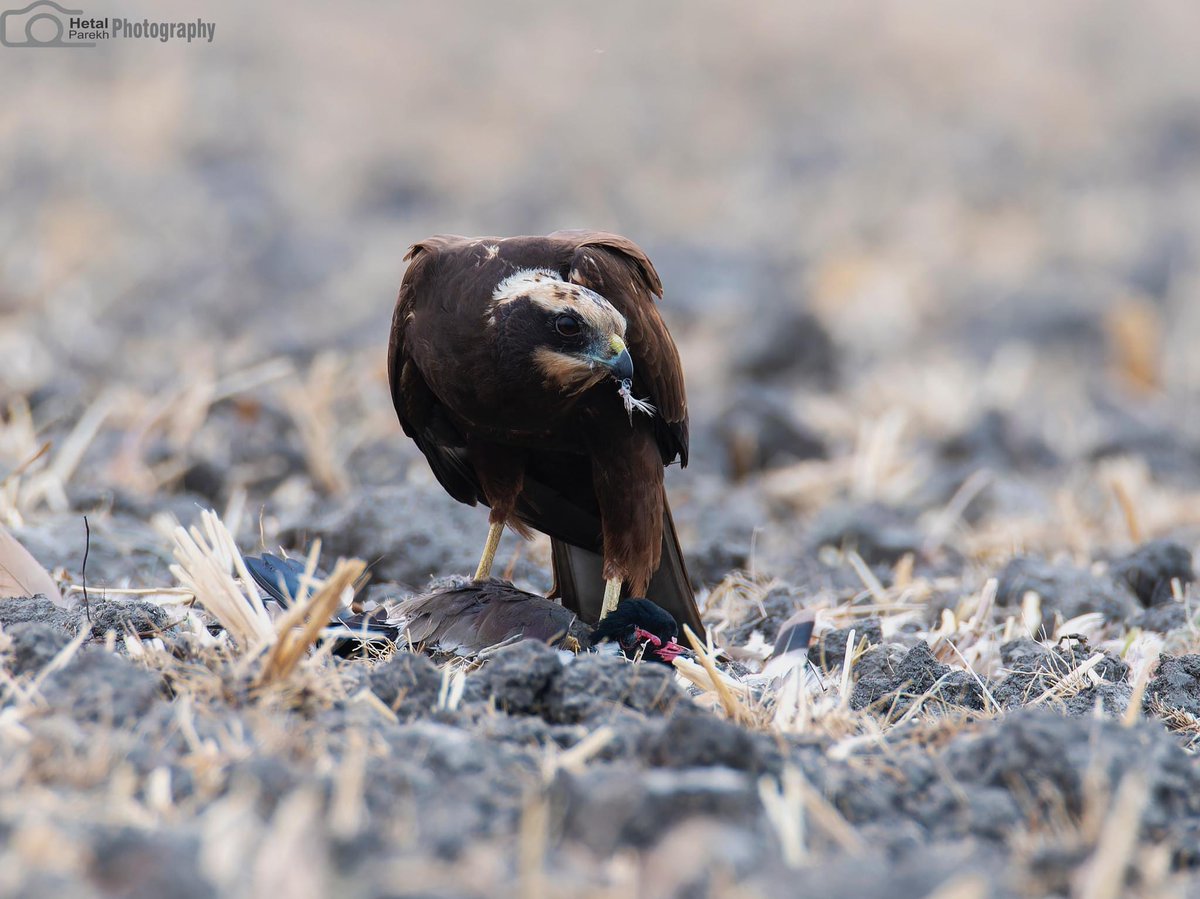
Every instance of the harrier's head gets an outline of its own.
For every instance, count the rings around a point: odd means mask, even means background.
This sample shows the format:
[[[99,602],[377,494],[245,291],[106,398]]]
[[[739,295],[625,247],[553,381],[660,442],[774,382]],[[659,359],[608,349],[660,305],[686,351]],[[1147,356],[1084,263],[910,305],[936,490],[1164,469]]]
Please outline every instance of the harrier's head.
[[[555,272],[544,269],[520,270],[499,283],[494,291],[487,318],[487,326],[494,331],[493,339],[504,353],[517,354],[540,375],[547,386],[569,394],[578,393],[611,375],[619,381],[632,380],[633,363],[625,344],[626,319],[602,296],[584,287],[564,280]]]

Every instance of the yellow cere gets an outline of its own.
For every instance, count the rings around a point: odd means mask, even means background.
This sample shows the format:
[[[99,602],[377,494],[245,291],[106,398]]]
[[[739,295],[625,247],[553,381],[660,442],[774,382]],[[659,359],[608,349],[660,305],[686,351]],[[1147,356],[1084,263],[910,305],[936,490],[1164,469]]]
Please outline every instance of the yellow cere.
[[[617,335],[613,335],[610,339],[610,347],[614,353],[620,353],[626,349],[626,345],[623,339]]]

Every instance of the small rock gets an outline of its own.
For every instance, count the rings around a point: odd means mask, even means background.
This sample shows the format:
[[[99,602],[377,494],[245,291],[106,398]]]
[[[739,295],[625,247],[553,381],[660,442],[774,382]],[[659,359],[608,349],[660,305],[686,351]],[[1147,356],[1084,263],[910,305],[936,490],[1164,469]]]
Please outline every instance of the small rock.
[[[1042,440],[1025,436],[1018,433],[1011,418],[1001,411],[989,409],[964,432],[943,442],[939,448],[939,453],[943,460],[951,464],[967,466],[973,469],[1014,470],[1049,468],[1059,464],[1057,454]]]
[[[897,643],[885,643],[874,646],[861,655],[853,667],[852,674],[857,679],[869,677],[890,677],[898,670],[899,666],[908,652],[910,647]]]
[[[88,621],[93,639],[103,639],[110,629],[120,637],[129,632],[146,637],[159,635],[169,624],[169,616],[159,605],[139,600],[123,601],[92,599],[86,607],[81,603],[65,610],[43,596],[0,600],[0,626],[6,627],[23,622],[38,622],[72,635],[77,634],[81,623]]]
[[[497,652],[480,671],[468,678],[469,688],[473,695],[477,690],[485,697],[494,697],[497,707],[512,714],[548,715],[557,699],[555,693],[564,668],[557,651],[541,641],[524,640]]]
[[[931,689],[938,680],[950,672],[950,668],[936,660],[928,643],[920,641],[906,654],[897,671],[902,683],[915,693],[923,693]]]
[[[916,844],[903,851],[904,841],[913,842],[913,824],[905,819],[897,818],[858,830],[861,837],[881,837],[864,841],[871,851],[853,856],[833,856],[819,864],[788,871],[767,894],[783,896],[818,896],[822,899],[880,899],[896,897],[925,897],[953,893],[959,883],[1003,884],[1009,875],[1002,860],[993,853],[981,852],[976,845],[957,843],[930,843],[928,830],[916,827]],[[986,887],[975,895],[989,896],[1006,895],[1002,888],[990,893]],[[893,851],[885,856],[876,848],[883,840]]]
[[[225,472],[210,462],[203,460],[199,460],[190,465],[183,475],[179,486],[185,491],[199,496],[214,506],[221,502],[224,494],[225,478]]]
[[[957,669],[952,669],[941,678],[933,694],[948,704],[976,710],[983,710],[986,706],[986,700],[980,680],[970,672]]]
[[[752,473],[806,459],[822,459],[827,457],[828,451],[823,439],[799,420],[788,406],[785,398],[774,392],[755,387],[738,392],[718,419],[716,430],[725,451],[727,470],[734,480],[740,481]]]
[[[756,381],[787,381],[809,380],[823,387],[831,387],[837,382],[837,350],[827,330],[811,312],[790,305],[761,310],[759,314],[744,317],[745,331],[739,337],[733,367],[736,372]]]
[[[1021,638],[1005,642],[1000,647],[1000,654],[1003,665],[1011,669],[1034,670],[1048,659],[1051,653],[1050,649],[1035,641],[1025,638]]]
[[[399,714],[405,712],[413,716],[429,712],[436,705],[442,682],[441,672],[426,656],[407,652],[397,652],[389,659],[371,671],[368,680],[371,691],[390,708]]]
[[[814,547],[831,546],[835,548],[855,550],[868,565],[892,566],[905,555],[919,553],[924,538],[915,523],[915,515],[911,512],[876,503],[866,505],[835,507],[821,514],[813,526],[811,541]]]
[[[1195,846],[1194,828],[1200,791],[1200,774],[1191,755],[1157,724],[1141,723],[1130,726],[1114,720],[1096,720],[1090,715],[1065,717],[1043,710],[1029,709],[1010,714],[977,735],[954,741],[942,756],[947,775],[969,792],[977,785],[995,787],[1021,799],[1022,819],[1055,814],[1080,815],[1098,787],[1113,795],[1132,771],[1145,781],[1148,797],[1141,819],[1142,832],[1169,845],[1189,849]]]
[[[1187,607],[1182,603],[1170,602],[1152,606],[1130,619],[1129,626],[1159,633],[1166,634],[1183,627],[1187,624]]]
[[[694,544],[689,552],[685,550],[685,559],[692,586],[698,589],[718,584],[733,571],[745,570],[748,566],[751,550],[751,543],[748,536],[718,538]]]
[[[1181,710],[1195,716],[1200,717],[1200,655],[1192,654],[1174,657],[1160,654],[1158,673],[1149,683],[1146,692],[1146,705],[1156,702],[1168,708]]]
[[[1102,714],[1110,718],[1119,718],[1127,711],[1132,694],[1132,686],[1126,682],[1107,683],[1091,686],[1067,698],[1064,703],[1067,714],[1071,716],[1094,715],[1098,706]]]
[[[1001,606],[1020,608],[1026,593],[1034,592],[1041,598],[1042,626],[1048,633],[1053,631],[1055,611],[1065,620],[1090,612],[1100,612],[1109,621],[1124,621],[1138,609],[1135,597],[1125,585],[1097,577],[1087,571],[1030,557],[1019,557],[1010,561],[999,576],[997,603]]]
[[[647,741],[644,750],[647,762],[655,767],[686,768],[720,766],[760,774],[767,766],[760,743],[750,732],[700,709],[689,707],[678,711],[670,717],[661,731]]]
[[[723,767],[646,770],[627,765],[617,764],[590,768],[578,775],[563,771],[559,773],[551,788],[551,804],[561,811],[562,833],[568,839],[584,842],[594,853],[608,855],[621,846],[636,847],[640,852],[656,844],[675,825],[687,819],[700,816],[750,827],[760,814],[761,804],[752,779],[742,772]]]
[[[90,603],[90,618],[93,637],[102,638],[111,630],[120,638],[130,631],[140,637],[152,637],[162,632],[169,625],[169,616],[163,608],[155,604],[139,600],[125,601],[98,600]]]
[[[13,674],[33,674],[41,670],[69,643],[71,638],[65,631],[47,624],[35,621],[14,623],[5,627],[3,632],[12,640],[7,656],[7,665]]]
[[[6,629],[18,623],[37,622],[73,635],[78,632],[80,612],[63,609],[42,595],[0,599],[0,625]]]
[[[969,672],[953,670],[936,660],[927,642],[921,641],[911,648],[892,673],[882,669],[876,674],[860,677],[855,685],[850,702],[852,709],[873,708],[894,718],[904,713],[916,699],[926,694],[942,703],[980,710],[984,708],[984,696],[980,684]]]
[[[217,895],[215,887],[204,874],[201,866],[198,840],[192,837],[180,838],[169,832],[151,832],[130,828],[101,833],[92,847],[89,875],[102,894],[130,899],[154,899],[168,895],[182,899],[206,899]]]
[[[1174,428],[1150,425],[1117,417],[1103,426],[1104,440],[1089,451],[1088,459],[1099,460],[1114,457],[1135,456],[1143,459],[1157,480],[1195,487],[1200,469],[1200,449],[1194,441]]]
[[[226,790],[231,794],[237,795],[252,791],[255,811],[262,819],[269,819],[277,810],[282,802],[303,784],[308,773],[288,759],[269,753],[260,753],[236,761],[230,765],[226,773]]]
[[[589,654],[579,656],[564,667],[555,687],[555,698],[549,710],[549,720],[560,723],[571,724],[611,714],[614,707],[620,706],[644,713],[664,713],[683,700],[683,695],[675,685],[673,669],[654,662],[633,663],[621,656]]]
[[[1051,652],[1064,660],[1068,669],[1078,667],[1091,659],[1096,651],[1089,646],[1086,640],[1073,639],[1061,641]],[[1106,651],[1100,661],[1092,670],[1097,675],[1111,682],[1121,682],[1127,679],[1130,671],[1129,664],[1111,653]]]
[[[1192,552],[1181,544],[1167,540],[1157,540],[1143,544],[1132,552],[1114,562],[1112,568],[1113,577],[1127,584],[1144,606],[1148,607],[1173,601],[1172,580],[1178,580],[1183,586],[1195,581]]]
[[[110,720],[117,727],[132,726],[142,719],[156,703],[162,702],[162,678],[122,657],[98,647],[83,647],[65,667],[49,675],[43,684],[42,692],[51,707],[68,713],[77,720],[95,722]]]
[[[1027,638],[1004,643],[1001,648],[1002,661],[1009,672],[992,690],[993,698],[1004,708],[1019,707],[1038,697],[1057,685],[1075,669],[1086,662],[1095,654],[1084,642],[1070,641],[1049,649]],[[1129,664],[1106,652],[1103,659],[1091,670],[1106,682],[1094,686],[1089,679],[1083,689],[1077,687],[1066,690],[1059,701],[1068,714],[1090,714],[1099,699],[1108,713],[1119,714],[1127,705],[1131,690],[1127,682],[1129,671]]]
[[[858,646],[865,640],[868,645],[874,646],[882,643],[883,639],[880,619],[870,618],[857,623],[854,627],[830,631],[820,636],[809,649],[809,660],[827,672],[837,671],[842,668],[852,630],[854,634],[854,645]]]

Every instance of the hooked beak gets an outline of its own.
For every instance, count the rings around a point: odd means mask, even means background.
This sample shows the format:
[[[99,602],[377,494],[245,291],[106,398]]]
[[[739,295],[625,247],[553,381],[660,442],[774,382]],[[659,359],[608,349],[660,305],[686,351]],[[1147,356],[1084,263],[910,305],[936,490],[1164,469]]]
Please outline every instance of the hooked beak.
[[[645,644],[645,651],[653,654],[667,664],[672,664],[673,660],[685,650],[672,637],[665,645],[660,638],[640,627],[636,627],[634,635],[635,641]]]
[[[673,639],[665,645],[655,650],[656,654],[666,663],[671,664],[677,656],[684,652],[684,648]]]
[[[609,347],[613,353],[611,357],[602,361],[605,366],[609,368],[615,378],[619,381],[632,381],[634,374],[633,360],[626,347],[624,340],[620,336],[613,335],[610,340]]]

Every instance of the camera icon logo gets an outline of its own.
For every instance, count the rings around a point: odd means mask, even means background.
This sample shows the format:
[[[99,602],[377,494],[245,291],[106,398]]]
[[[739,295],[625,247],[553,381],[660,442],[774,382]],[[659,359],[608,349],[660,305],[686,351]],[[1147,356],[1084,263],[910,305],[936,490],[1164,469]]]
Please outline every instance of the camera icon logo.
[[[23,9],[0,12],[0,44],[11,47],[94,47],[95,42],[74,42],[64,40],[70,16],[82,16],[82,10],[69,10],[50,0],[37,0]]]

